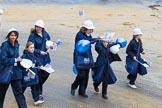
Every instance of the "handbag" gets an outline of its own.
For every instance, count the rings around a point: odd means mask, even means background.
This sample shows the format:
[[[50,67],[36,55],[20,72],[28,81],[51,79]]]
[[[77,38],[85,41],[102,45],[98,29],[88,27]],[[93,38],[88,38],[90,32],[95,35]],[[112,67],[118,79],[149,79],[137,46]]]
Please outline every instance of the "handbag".
[[[75,61],[75,64],[78,70],[79,69],[89,69],[95,67],[94,61],[92,55],[90,51],[86,51],[88,52],[82,54],[77,52],[76,50],[75,52],[75,56],[74,54],[75,58],[74,57]]]
[[[145,67],[141,65],[140,64],[138,73],[141,75],[142,75],[142,76],[147,74],[147,70],[146,67]],[[146,63],[147,64],[141,57],[140,62],[142,63]]]
[[[37,70],[36,69],[32,70],[33,69],[28,70],[24,69],[21,71],[23,72],[22,85],[23,87],[27,87],[38,84],[39,82],[38,73],[36,72]]]
[[[0,64],[0,83],[3,84],[9,84],[10,83],[13,72],[12,70],[13,66],[11,65],[6,65]]]

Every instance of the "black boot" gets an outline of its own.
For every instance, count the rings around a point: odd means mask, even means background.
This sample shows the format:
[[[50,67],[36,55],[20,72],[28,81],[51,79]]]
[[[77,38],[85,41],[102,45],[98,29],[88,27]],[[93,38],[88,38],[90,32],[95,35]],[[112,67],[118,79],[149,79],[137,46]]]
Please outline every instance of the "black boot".
[[[108,99],[107,95],[102,95],[102,98],[107,100]]]
[[[75,96],[75,89],[71,89],[71,95],[74,96]]]
[[[99,92],[99,90],[98,86],[94,83],[93,82],[94,90],[97,92]]]
[[[71,87],[71,91],[70,92],[72,96],[75,96],[75,92],[76,88],[75,90],[72,83]]]
[[[85,98],[88,98],[88,95],[86,94],[78,94],[81,96]]]
[[[107,94],[107,89],[108,85],[104,83],[102,83],[102,98],[104,99],[108,99]]]

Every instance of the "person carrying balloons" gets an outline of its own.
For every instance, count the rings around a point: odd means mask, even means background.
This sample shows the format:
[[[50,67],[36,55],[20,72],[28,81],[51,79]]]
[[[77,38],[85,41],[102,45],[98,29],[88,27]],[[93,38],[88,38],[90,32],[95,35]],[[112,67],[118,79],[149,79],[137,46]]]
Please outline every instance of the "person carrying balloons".
[[[43,20],[37,20],[34,25],[35,28],[31,30],[31,33],[28,39],[28,42],[30,42],[34,43],[35,47],[34,53],[38,59],[39,59],[43,66],[45,66],[49,64],[50,64],[51,61],[50,56],[47,50],[49,50],[46,47],[46,41],[50,40],[50,37],[48,33],[46,32],[45,28],[45,24]],[[46,81],[48,78],[50,74],[46,71],[45,70],[41,70],[37,73],[39,73],[39,84],[41,89],[40,94],[40,99],[43,100],[43,95],[42,97],[43,89],[43,85]],[[50,46],[50,49],[53,49],[53,46]]]
[[[34,43],[30,42],[27,42],[25,50],[24,49],[23,54],[22,57],[21,55],[22,61],[29,60],[31,61],[32,67],[31,67],[28,69],[24,68],[26,67],[22,68],[23,73],[22,84],[23,93],[24,91],[25,93],[26,88],[29,87],[31,88],[32,96],[34,100],[34,105],[36,105],[36,106],[41,104],[45,102],[42,100],[40,100],[39,95],[40,91],[39,80],[38,73],[38,69],[34,67],[40,67],[41,69],[41,64],[37,58],[34,53]],[[26,62],[25,65],[29,65],[31,63]]]
[[[77,34],[75,38],[75,46],[73,58],[74,60],[74,67],[75,65],[77,72],[78,70],[78,73],[74,81],[71,86],[71,95],[73,96],[75,95],[75,91],[78,87],[79,86],[78,94],[83,97],[88,98],[88,95],[86,93],[86,89],[88,84],[89,74],[90,68],[94,67],[94,65],[91,49],[91,43],[89,42],[93,41],[91,34],[93,33],[94,27],[93,22],[90,20],[86,20],[83,24],[80,30]],[[79,48],[82,42],[83,42],[83,47]],[[86,46],[87,45],[89,46]]]
[[[95,49],[98,54],[95,65],[95,68],[93,70],[93,75],[92,73],[94,89],[97,92],[99,92],[99,88],[98,87],[101,83],[102,81],[102,96],[104,99],[108,99],[107,94],[107,88],[109,84],[114,84],[116,81],[117,80],[115,75],[110,65],[112,62],[117,61],[121,61],[121,59],[118,55],[117,53],[119,52],[120,46],[119,44],[113,43],[112,42],[113,37],[114,33],[108,33],[102,38],[97,43],[96,41]]]
[[[126,69],[129,74],[128,74],[127,78],[129,81],[129,82],[128,86],[134,89],[136,89],[137,88],[135,84],[135,82],[137,78],[137,74],[143,75],[147,74],[147,72],[146,67],[145,67],[139,63],[147,63],[141,58],[141,54],[145,54],[143,47],[143,45],[141,39],[143,33],[142,33],[141,29],[137,28],[133,30],[133,38],[130,42],[127,48],[126,53],[127,53],[126,60]]]

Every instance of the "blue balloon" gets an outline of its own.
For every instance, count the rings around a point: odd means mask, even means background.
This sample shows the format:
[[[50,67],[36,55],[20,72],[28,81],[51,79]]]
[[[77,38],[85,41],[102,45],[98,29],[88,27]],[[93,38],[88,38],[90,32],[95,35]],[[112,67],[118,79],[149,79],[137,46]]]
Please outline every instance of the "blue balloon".
[[[78,73],[78,72],[75,65],[73,65],[73,72],[76,76]]]
[[[75,47],[78,52],[80,53],[84,53],[88,51],[90,49],[91,45],[90,41],[86,40],[80,40],[76,45]]]
[[[121,49],[122,48],[126,47],[127,43],[127,40],[123,38],[118,38],[116,41],[117,44],[120,44]]]

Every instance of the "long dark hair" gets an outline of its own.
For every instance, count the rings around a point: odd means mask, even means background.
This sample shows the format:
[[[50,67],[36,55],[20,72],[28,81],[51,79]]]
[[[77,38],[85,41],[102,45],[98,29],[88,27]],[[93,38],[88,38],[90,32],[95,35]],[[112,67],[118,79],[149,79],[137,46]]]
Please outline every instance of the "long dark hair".
[[[8,33],[6,37],[6,39],[9,39],[9,37],[13,32],[15,34],[17,38],[15,39],[18,39],[19,34],[20,33],[16,31],[12,31]]]
[[[137,40],[140,42],[141,46],[143,46],[142,40],[140,39]],[[133,35],[133,40],[135,40],[138,35]]]
[[[82,34],[86,34],[86,32],[88,29],[84,27],[81,27],[79,32],[84,33]]]
[[[35,32],[36,32],[35,28],[31,28],[30,33],[31,34]],[[42,31],[45,31],[44,27]]]

